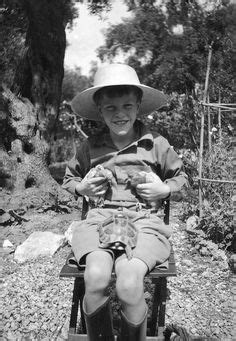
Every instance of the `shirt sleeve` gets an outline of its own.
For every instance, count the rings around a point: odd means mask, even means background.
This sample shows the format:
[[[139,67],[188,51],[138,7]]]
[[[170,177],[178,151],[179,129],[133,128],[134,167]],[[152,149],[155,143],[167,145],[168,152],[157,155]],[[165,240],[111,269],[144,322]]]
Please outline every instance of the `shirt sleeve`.
[[[65,174],[63,179],[62,188],[66,190],[72,194],[76,196],[79,196],[79,194],[76,190],[76,185],[82,180],[89,170],[90,168],[90,161],[89,144],[87,140],[82,143],[82,144],[76,151],[75,155],[73,157],[67,164]]]
[[[184,168],[182,160],[170,145],[166,139],[162,137],[158,137],[155,141],[156,153],[158,161],[161,167],[162,181],[169,185],[170,189],[170,194],[169,198],[178,197],[182,197],[186,194],[186,190],[189,186],[188,182],[188,178],[185,172],[184,173]]]

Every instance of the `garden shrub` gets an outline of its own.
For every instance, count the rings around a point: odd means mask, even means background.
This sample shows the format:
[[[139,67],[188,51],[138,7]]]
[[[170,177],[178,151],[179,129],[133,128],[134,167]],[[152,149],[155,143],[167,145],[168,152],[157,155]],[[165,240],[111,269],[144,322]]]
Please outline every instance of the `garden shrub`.
[[[203,198],[204,196],[203,216],[200,222],[200,227],[210,239],[219,244],[219,246],[228,249],[232,246],[233,232],[232,208],[233,185],[232,183],[219,183],[203,182]],[[218,180],[224,180],[233,181],[232,147],[229,138],[225,135],[221,140],[217,139],[212,148],[211,152],[207,152],[204,157],[203,166],[203,177],[206,178]]]
[[[74,143],[73,139],[68,137],[64,137],[64,138],[57,139],[55,142],[51,143],[50,150],[50,164],[52,164],[58,162],[63,162],[67,161],[71,159],[74,153]]]
[[[205,181],[202,183],[203,203],[203,214],[200,220],[197,229],[202,230],[207,238],[218,244],[219,247],[229,250],[232,248],[233,236],[233,221],[232,213],[233,209],[232,204],[233,188],[233,184],[228,183],[209,182]],[[229,138],[224,135],[221,140],[219,138],[215,140],[211,150],[206,152],[203,157],[203,162],[202,177],[205,178],[217,180],[225,180],[232,181],[233,177],[232,152],[232,147]],[[193,187],[189,190],[189,194],[183,206],[181,218],[184,220],[189,216],[194,214],[199,215],[198,191],[196,189],[197,181],[195,181]]]

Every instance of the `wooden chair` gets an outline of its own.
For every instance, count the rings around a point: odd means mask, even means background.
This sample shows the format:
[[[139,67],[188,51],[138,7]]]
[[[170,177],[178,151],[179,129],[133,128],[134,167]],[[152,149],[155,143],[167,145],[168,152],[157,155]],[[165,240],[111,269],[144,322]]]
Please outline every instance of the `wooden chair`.
[[[171,276],[176,276],[176,267],[174,257],[173,247],[168,261],[168,268],[164,270],[165,269],[154,268],[145,278],[149,278],[154,286],[154,291],[152,303],[152,310],[147,325],[147,340],[160,341],[165,339],[163,334],[165,323],[165,311],[167,295],[167,278]],[[75,266],[70,266],[67,261],[60,272],[60,278],[74,278],[74,284],[71,311],[68,340],[73,341],[78,341],[87,340],[86,331],[86,327],[82,307],[82,302],[85,291],[84,280],[84,271]],[[169,224],[169,218],[170,206],[169,201],[166,201],[164,207],[164,220],[165,224]],[[86,203],[84,200],[82,212],[82,219],[84,219],[88,208]],[[80,309],[80,320],[78,323],[78,312]],[[111,277],[115,277],[114,272]],[[72,254],[67,257],[71,258]]]

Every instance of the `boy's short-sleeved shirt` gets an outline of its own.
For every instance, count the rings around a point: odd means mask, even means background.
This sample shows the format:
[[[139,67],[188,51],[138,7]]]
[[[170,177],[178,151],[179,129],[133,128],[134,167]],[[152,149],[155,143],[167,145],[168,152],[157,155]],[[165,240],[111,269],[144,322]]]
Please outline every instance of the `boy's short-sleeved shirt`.
[[[169,185],[171,193],[170,197],[184,190],[187,184],[187,177],[183,170],[183,164],[181,159],[170,145],[166,139],[158,134],[154,134],[146,128],[142,122],[136,120],[134,126],[136,137],[133,142],[120,150],[113,143],[108,130],[103,134],[90,137],[78,148],[74,157],[68,162],[63,183],[63,188],[75,195],[79,195],[76,191],[76,186],[88,172],[92,168],[99,164],[110,170],[113,175],[111,185],[106,194],[105,200],[110,202],[117,201],[137,202],[137,200],[142,201],[137,195],[134,189],[130,185],[129,179],[135,174],[141,171],[153,172],[159,176],[161,180]]]

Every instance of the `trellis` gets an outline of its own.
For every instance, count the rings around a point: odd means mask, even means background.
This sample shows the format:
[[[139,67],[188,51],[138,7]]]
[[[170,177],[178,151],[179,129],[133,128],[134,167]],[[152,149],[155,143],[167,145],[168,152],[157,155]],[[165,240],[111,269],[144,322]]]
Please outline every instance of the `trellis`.
[[[221,114],[224,110],[224,112],[229,112],[236,111],[236,103],[221,103],[221,96],[219,91],[219,103],[210,103],[209,100],[208,88],[209,84],[209,79],[211,62],[212,54],[212,45],[210,45],[208,55],[206,75],[204,88],[203,101],[200,103],[202,107],[201,114],[201,129],[200,140],[199,161],[198,184],[199,184],[198,188],[199,196],[199,214],[201,219],[203,212],[202,208],[203,204],[202,195],[202,186],[203,182],[227,183],[236,184],[236,181],[223,180],[219,180],[204,178],[202,176],[203,154],[204,144],[204,133],[205,117],[207,112],[208,120],[208,137],[209,149],[211,149],[210,124],[210,108],[218,110],[218,119],[219,125],[220,139],[222,138],[221,125]]]

